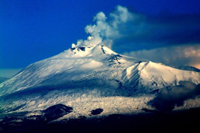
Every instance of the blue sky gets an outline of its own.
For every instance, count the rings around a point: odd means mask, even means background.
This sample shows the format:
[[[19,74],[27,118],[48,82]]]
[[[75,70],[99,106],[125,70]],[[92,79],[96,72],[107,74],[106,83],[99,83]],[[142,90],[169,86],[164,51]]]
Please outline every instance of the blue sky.
[[[132,22],[127,23],[126,28],[122,29],[120,33],[124,33],[124,38],[116,39],[112,42],[114,43],[112,48],[117,52],[140,57],[142,50],[144,55],[148,52],[143,50],[148,50],[157,49],[161,47],[169,47],[172,49],[177,49],[177,46],[183,46],[184,49],[196,52],[191,58],[195,57],[194,61],[187,60],[182,62],[183,65],[190,65],[197,66],[200,62],[198,58],[199,51],[195,51],[199,49],[200,39],[200,0],[117,0],[86,0],[82,1],[78,0],[69,1],[65,0],[0,0],[0,68],[23,68],[32,63],[49,57],[57,54],[67,49],[79,39],[86,39],[88,35],[85,32],[85,27],[89,24],[93,24],[93,17],[100,11],[104,12],[107,17],[110,12],[114,12],[116,6],[120,5],[127,8],[132,13],[136,13],[139,17],[137,22]],[[141,30],[142,34],[136,35],[132,32],[136,30],[134,29]],[[140,29],[141,21],[144,25],[144,27]],[[162,61],[168,65],[174,65],[169,63]],[[139,54],[134,52],[136,51],[141,53]],[[146,59],[145,55],[141,57]]]

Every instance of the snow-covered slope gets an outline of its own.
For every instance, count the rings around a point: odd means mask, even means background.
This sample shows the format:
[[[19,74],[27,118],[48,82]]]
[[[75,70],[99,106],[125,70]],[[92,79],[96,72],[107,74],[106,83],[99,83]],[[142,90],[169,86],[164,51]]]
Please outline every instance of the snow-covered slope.
[[[18,111],[30,111],[44,109],[55,104],[62,103],[66,105],[70,105],[78,109],[85,107],[85,106],[79,104],[82,103],[91,109],[97,106],[101,106],[110,110],[120,110],[117,105],[111,109],[111,104],[116,103],[116,100],[120,101],[124,98],[128,101],[126,108],[119,103],[122,110],[126,109],[131,104],[137,104],[137,106],[133,106],[131,108],[135,107],[135,110],[139,106],[144,107],[148,101],[154,97],[150,95],[153,90],[160,89],[167,86],[174,86],[179,84],[179,81],[190,81],[196,84],[200,84],[200,73],[191,71],[186,71],[177,69],[149,61],[136,59],[131,57],[129,57],[116,53],[104,45],[97,45],[93,47],[82,46],[78,47],[75,46],[55,56],[32,64],[27,67],[16,76],[0,84],[0,96],[1,112]],[[90,103],[95,103],[95,98],[98,104],[92,107]],[[140,100],[133,101],[136,97]],[[129,99],[130,95],[134,99]],[[134,101],[134,103],[129,102]]]

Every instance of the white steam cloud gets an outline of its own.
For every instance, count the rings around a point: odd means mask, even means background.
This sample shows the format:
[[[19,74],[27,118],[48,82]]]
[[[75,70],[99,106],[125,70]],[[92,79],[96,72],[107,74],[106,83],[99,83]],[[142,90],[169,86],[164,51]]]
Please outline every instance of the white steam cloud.
[[[79,46],[95,46],[98,44],[103,44],[111,48],[113,41],[114,38],[119,38],[120,36],[119,27],[123,25],[127,22],[131,20],[132,20],[133,16],[128,10],[127,8],[121,6],[117,6],[115,11],[109,14],[108,18],[103,12],[99,12],[94,18],[94,20],[92,20],[96,23],[93,25],[87,25],[85,28],[86,33],[90,34],[88,35],[90,36],[86,39],[88,40],[78,40],[76,45]],[[75,44],[72,44],[72,47],[75,47]]]

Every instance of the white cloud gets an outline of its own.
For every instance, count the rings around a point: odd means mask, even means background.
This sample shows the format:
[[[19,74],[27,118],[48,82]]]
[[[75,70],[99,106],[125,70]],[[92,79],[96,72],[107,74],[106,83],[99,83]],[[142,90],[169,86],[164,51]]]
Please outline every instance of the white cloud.
[[[147,50],[142,50],[129,52],[123,53],[126,55],[132,56],[136,58],[148,59],[149,60],[156,62],[160,62],[167,65],[175,66],[179,66],[183,65],[188,66],[188,65],[192,66],[197,67],[200,65],[200,45],[181,45],[177,46],[165,47],[153,49]]]

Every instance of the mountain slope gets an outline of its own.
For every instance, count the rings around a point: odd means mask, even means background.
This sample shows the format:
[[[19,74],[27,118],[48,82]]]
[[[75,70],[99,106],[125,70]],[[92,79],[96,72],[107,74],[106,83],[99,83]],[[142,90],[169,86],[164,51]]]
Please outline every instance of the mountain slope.
[[[196,84],[200,84],[200,73],[191,71],[186,71],[173,68],[160,64],[144,60],[140,60],[122,55],[116,53],[105,46],[101,45],[97,45],[94,47],[88,47],[84,46],[78,47],[73,47],[57,55],[41,61],[32,64],[27,67],[16,76],[0,84],[0,96],[1,112],[20,111],[27,111],[41,110],[53,105],[61,103],[72,105],[78,109],[83,110],[80,106],[83,104],[87,105],[87,108],[94,109],[95,106],[89,107],[95,100],[104,105],[108,99],[108,104],[105,108],[109,108],[112,113],[114,109],[120,108],[125,111],[120,102],[120,100],[130,96],[137,99],[134,103],[134,109],[144,107],[146,102],[154,97],[156,95],[149,95],[153,91],[165,87],[178,85],[180,81],[190,81]],[[133,99],[128,99],[127,106],[131,104]],[[110,109],[111,104],[116,106]],[[113,104],[117,100],[119,103]]]

